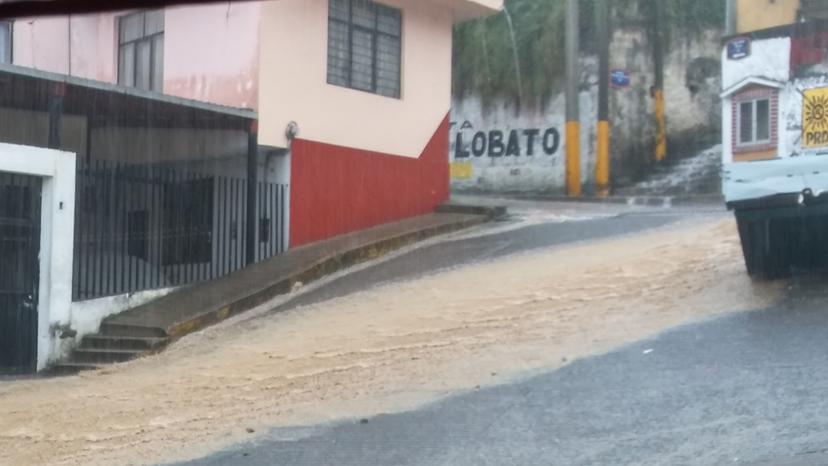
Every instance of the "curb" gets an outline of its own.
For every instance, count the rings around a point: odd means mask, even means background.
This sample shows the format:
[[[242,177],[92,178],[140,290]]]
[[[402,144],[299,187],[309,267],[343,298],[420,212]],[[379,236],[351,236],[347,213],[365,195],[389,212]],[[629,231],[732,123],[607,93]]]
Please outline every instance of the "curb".
[[[486,215],[479,217],[402,234],[332,254],[310,266],[252,293],[239,297],[228,304],[216,309],[210,310],[198,316],[172,325],[162,329],[172,341],[194,332],[215,324],[259,306],[278,296],[289,293],[297,282],[306,284],[347,268],[381,257],[394,251],[429,238],[487,223],[494,217]],[[468,206],[477,209],[487,209],[482,207]]]
[[[440,213],[448,213],[474,215],[479,215],[484,216],[489,220],[495,220],[506,216],[507,210],[505,206],[485,206],[462,204],[447,203],[439,206],[435,209],[435,212]]]
[[[716,203],[724,204],[724,197],[718,194],[708,195],[664,196],[608,196],[604,197],[590,196],[573,197],[562,195],[523,194],[505,196],[514,199],[523,200],[557,202],[622,205],[660,207],[667,208],[675,206],[682,206],[712,204]]]

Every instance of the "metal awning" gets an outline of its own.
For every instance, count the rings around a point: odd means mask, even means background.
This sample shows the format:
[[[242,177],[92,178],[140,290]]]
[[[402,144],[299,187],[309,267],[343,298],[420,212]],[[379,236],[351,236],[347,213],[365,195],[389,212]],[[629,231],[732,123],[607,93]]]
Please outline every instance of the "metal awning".
[[[48,112],[51,95],[62,96],[63,113],[89,116],[93,125],[99,125],[105,122],[122,126],[184,128],[248,129],[257,116],[254,110],[229,107],[85,79],[0,63],[0,107]]]

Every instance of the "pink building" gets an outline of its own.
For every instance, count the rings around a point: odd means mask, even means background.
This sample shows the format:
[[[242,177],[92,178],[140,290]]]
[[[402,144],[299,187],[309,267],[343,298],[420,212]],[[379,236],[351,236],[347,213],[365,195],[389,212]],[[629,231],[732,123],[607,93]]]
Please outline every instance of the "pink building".
[[[502,0],[447,0],[428,2],[417,0],[276,0],[226,3],[79,16],[23,19],[13,21],[10,56],[16,65],[128,86],[227,106],[253,109],[258,115],[258,141],[263,150],[288,155],[280,165],[283,179],[291,183],[290,245],[295,246],[366,227],[430,211],[448,198],[448,115],[450,104],[452,26],[458,22],[494,13],[502,6]]]
[[[38,370],[64,358],[107,318],[184,285],[217,278],[283,253],[285,249],[434,210],[449,197],[448,159],[452,32],[454,23],[497,12],[503,0],[275,0],[215,3],[158,10],[0,20],[0,197],[14,201],[0,202],[0,289],[8,291],[0,305],[0,373]]]

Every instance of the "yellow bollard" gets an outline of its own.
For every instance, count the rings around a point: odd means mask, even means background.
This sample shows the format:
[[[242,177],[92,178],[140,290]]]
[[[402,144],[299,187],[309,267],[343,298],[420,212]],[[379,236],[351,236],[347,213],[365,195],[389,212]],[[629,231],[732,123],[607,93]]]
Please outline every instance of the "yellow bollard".
[[[610,182],[610,129],[608,121],[599,121],[597,129],[597,157],[595,171],[596,186],[598,196],[604,197],[609,194]]]
[[[567,194],[570,196],[581,196],[580,158],[580,125],[579,121],[568,121],[566,124],[566,182]]]
[[[667,152],[666,137],[665,106],[663,89],[655,89],[655,113],[657,126],[656,131],[655,160],[659,162],[664,160]]]

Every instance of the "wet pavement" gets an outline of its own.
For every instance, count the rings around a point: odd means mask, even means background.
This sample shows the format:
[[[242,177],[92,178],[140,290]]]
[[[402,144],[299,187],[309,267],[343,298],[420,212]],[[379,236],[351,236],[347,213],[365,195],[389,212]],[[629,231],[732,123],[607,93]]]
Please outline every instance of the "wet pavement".
[[[254,441],[188,464],[291,465],[596,465],[805,465],[828,464],[828,289],[826,276],[794,279],[784,300],[773,307],[683,326],[603,355],[577,360],[558,370],[495,387],[458,394],[415,411],[326,425],[274,430]]]
[[[790,283],[785,299],[774,307],[736,314],[677,328],[599,356],[577,360],[555,371],[538,373],[502,385],[460,393],[413,411],[322,425],[274,429],[253,441],[186,464],[301,465],[667,465],[743,464],[748,465],[803,465],[828,464],[828,291],[828,276],[795,277]],[[489,235],[474,234],[424,246],[333,281],[283,305],[282,309],[318,302],[365,288],[365,284],[405,280],[445,268],[575,242],[633,233],[698,216],[728,215],[713,207],[686,211],[664,209],[608,212],[562,222],[560,211],[517,228]],[[537,211],[516,209],[517,220],[537,215]]]
[[[471,232],[463,232],[418,246],[370,267],[349,273],[275,308],[272,312],[279,312],[332,299],[393,281],[408,280],[447,269],[515,254],[575,243],[637,233],[691,218],[727,216],[723,208],[717,205],[678,209],[648,208],[622,206],[570,204],[494,199],[489,202],[508,205],[510,216],[494,225],[485,225]],[[474,203],[476,198],[462,198],[466,202]]]

